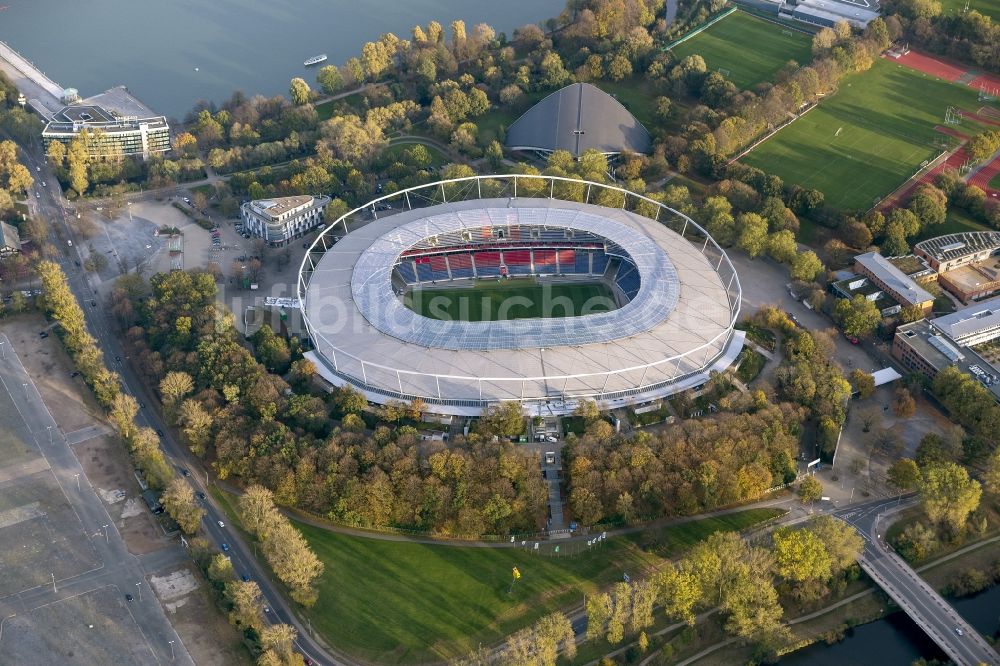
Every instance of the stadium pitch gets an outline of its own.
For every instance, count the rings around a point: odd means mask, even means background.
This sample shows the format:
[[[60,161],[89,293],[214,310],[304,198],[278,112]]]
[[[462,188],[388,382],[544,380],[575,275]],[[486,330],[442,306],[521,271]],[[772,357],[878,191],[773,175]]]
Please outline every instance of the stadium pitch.
[[[906,181],[926,162],[955,145],[955,140],[935,128],[945,125],[946,109],[975,110],[984,104],[976,99],[978,91],[934,78],[884,59],[877,59],[870,71],[846,77],[835,94],[753,150],[742,161],[792,183],[822,191],[828,204],[846,210],[867,210]],[[960,124],[947,126],[971,137],[987,127],[965,115]]]
[[[741,11],[737,11],[694,37],[674,47],[671,51],[678,60],[691,55],[701,55],[710,71],[720,71],[732,82],[741,89],[749,88],[760,82],[768,80],[790,60],[806,65],[811,59],[811,36],[761,19]]]
[[[617,306],[612,290],[603,282],[566,282],[536,281],[533,277],[498,280],[480,280],[466,287],[419,287],[409,290],[404,297],[405,305],[422,316],[438,320],[478,322],[536,318],[554,318],[579,316],[615,310]]]

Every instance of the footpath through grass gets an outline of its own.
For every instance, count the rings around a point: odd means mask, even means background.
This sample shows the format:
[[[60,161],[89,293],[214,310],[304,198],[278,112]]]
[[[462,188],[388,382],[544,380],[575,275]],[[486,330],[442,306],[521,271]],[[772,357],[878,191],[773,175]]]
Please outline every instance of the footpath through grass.
[[[432,319],[475,322],[484,321],[499,321],[529,318],[563,318],[616,310],[614,297],[607,285],[598,281],[586,283],[565,283],[537,282],[533,279],[513,279],[498,281],[476,281],[473,287],[413,289],[406,293],[404,302],[407,307],[421,315]]]
[[[791,59],[802,65],[811,61],[811,36],[764,20],[741,11],[737,11],[696,36],[671,49],[678,60],[691,55],[701,55],[710,71],[728,70],[721,72],[738,87],[745,89],[769,79]]]
[[[365,660],[383,663],[413,663],[451,659],[469,653],[480,644],[492,644],[549,612],[583,604],[583,595],[593,593],[621,579],[624,572],[637,577],[653,572],[666,556],[673,556],[716,531],[739,530],[784,513],[773,509],[753,509],[731,515],[698,521],[622,538],[613,538],[592,549],[574,556],[536,555],[531,548],[485,548],[377,540],[345,536],[302,524],[297,524],[327,567],[319,585],[320,601],[310,614],[314,628],[340,649]],[[515,565],[522,575],[508,595]],[[656,553],[637,546],[648,540]],[[572,549],[566,543],[560,545],[562,553]]]
[[[623,572],[640,577],[654,572],[669,557],[673,557],[716,531],[742,530],[785,513],[781,509],[754,509],[609,539],[588,550],[585,542],[543,542],[538,552],[547,550],[548,555],[536,554],[530,542],[528,548],[484,548],[447,544],[427,544],[350,536],[295,522],[326,567],[319,584],[319,603],[307,613],[315,631],[340,650],[368,662],[401,664],[443,661],[467,654],[481,644],[490,645],[550,612],[582,605],[583,597],[621,580]],[[235,498],[213,487],[212,492],[236,526]],[[522,575],[508,595],[515,565]],[[551,552],[558,544],[561,553],[581,551],[578,555],[560,557]]]
[[[971,111],[982,106],[976,90],[939,80],[880,57],[870,71],[845,77],[838,92],[757,148],[742,160],[746,163],[783,178],[787,182],[822,191],[830,205],[846,210],[866,210],[906,181],[922,164],[942,152],[947,137],[934,128],[943,124],[948,106]],[[954,128],[970,136],[983,130],[983,126],[966,118]]]

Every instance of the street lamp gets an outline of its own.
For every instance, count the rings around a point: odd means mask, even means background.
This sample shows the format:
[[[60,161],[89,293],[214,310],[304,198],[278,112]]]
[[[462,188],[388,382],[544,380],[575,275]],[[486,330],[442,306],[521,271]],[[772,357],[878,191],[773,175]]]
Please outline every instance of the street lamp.
[[[108,534],[108,530],[107,532],[108,525],[105,523],[102,527],[104,531],[104,534],[106,538],[106,543],[109,543]]]
[[[175,641],[171,640],[167,642],[170,646],[171,652],[171,659],[173,662],[174,658],[174,651],[173,646],[174,642]]]
[[[5,350],[6,348],[2,345],[4,345],[6,341],[4,340],[0,340],[0,359],[5,359]]]
[[[78,488],[78,493],[81,489],[80,484],[80,474],[78,473],[76,474],[74,474],[74,476],[77,482]]]
[[[54,573],[50,573],[51,579],[52,577],[53,590],[54,594],[57,593],[56,583],[54,577]]]
[[[28,397],[28,385],[25,381],[25,383],[22,383],[23,388],[24,388],[26,400]]]
[[[127,203],[127,209],[129,217],[130,222],[134,221],[133,220],[131,212],[131,208],[132,202],[130,201],[128,202]]]
[[[49,437],[50,442],[50,446],[53,442],[52,435],[52,426],[50,425],[46,426]]]
[[[136,583],[136,586],[138,590],[138,595],[140,603],[142,599],[141,594],[141,581]]]

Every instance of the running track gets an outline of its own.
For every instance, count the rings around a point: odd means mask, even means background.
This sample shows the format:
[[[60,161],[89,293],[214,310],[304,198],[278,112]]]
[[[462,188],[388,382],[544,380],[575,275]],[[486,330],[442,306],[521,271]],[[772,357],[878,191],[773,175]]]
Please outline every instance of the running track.
[[[967,86],[978,89],[985,84],[987,88],[995,90],[1000,89],[1000,76],[967,69],[964,64],[951,62],[940,58],[912,50],[896,59],[885,55],[888,59],[915,70],[927,73],[938,78],[952,82],[956,82],[964,78]]]

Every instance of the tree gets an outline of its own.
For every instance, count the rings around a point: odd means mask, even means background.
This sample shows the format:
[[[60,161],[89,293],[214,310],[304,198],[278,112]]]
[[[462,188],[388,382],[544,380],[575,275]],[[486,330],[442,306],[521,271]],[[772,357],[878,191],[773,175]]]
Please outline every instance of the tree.
[[[289,587],[291,599],[309,608],[314,605],[318,596],[314,586],[316,579],[323,573],[324,565],[310,548],[302,535],[287,519],[283,518],[263,543],[263,552],[276,576]]]
[[[894,463],[887,471],[887,477],[891,484],[902,491],[907,491],[914,490],[917,486],[920,480],[920,471],[915,461],[907,458],[901,458]]]
[[[190,394],[194,387],[193,379],[190,374],[182,371],[170,371],[161,381],[159,386],[161,397],[165,410],[169,413],[173,413],[181,399]]]
[[[803,502],[811,503],[820,498],[823,491],[823,487],[821,482],[813,476],[807,476],[799,485],[798,493]]]
[[[778,575],[788,580],[796,582],[828,579],[832,573],[832,559],[824,544],[816,534],[806,529],[797,529],[786,527],[775,531],[773,535],[775,564]]]
[[[935,524],[943,526],[955,533],[960,533],[965,526],[968,516],[978,508],[982,492],[979,482],[970,478],[966,469],[954,463],[946,462],[931,465],[921,471],[921,477],[918,487],[924,511],[930,521]]]
[[[831,571],[835,575],[855,564],[862,554],[864,547],[864,540],[854,527],[843,521],[828,515],[824,515],[811,519],[806,525],[806,529],[814,533],[825,547],[830,556]]]
[[[185,533],[190,534],[196,533],[205,514],[205,510],[197,502],[192,488],[183,477],[175,477],[170,482],[166,490],[161,497],[161,501],[165,509]]]
[[[281,518],[274,503],[273,492],[260,485],[253,485],[248,487],[239,499],[238,506],[241,522],[250,534],[263,541],[269,537],[271,531]]]
[[[265,654],[271,660],[277,658],[277,662],[272,661],[272,663],[290,664],[302,664],[301,656],[296,656],[293,650],[294,644],[298,634],[293,626],[286,624],[275,624],[264,627],[260,632],[260,644],[263,651],[262,658]]]
[[[511,437],[521,434],[524,430],[524,415],[520,404],[512,400],[495,405],[491,405],[485,409],[479,419],[478,430],[484,434]]]
[[[232,605],[229,615],[230,623],[241,629],[249,628],[259,632],[264,626],[262,594],[258,584],[253,581],[231,580],[226,585],[226,595]]]
[[[207,445],[210,440],[212,427],[214,422],[212,414],[205,409],[201,402],[195,399],[187,399],[182,403],[175,422],[181,429],[181,434],[192,452],[201,457],[205,455]]]
[[[207,569],[207,573],[211,581],[226,583],[236,578],[231,559],[223,553],[216,553],[212,558]]]
[[[892,404],[892,408],[895,415],[900,418],[910,418],[915,414],[916,408],[916,403],[909,391],[905,387],[896,388]]]
[[[792,279],[810,282],[815,281],[825,270],[824,266],[816,254],[811,250],[802,253],[796,254],[791,263],[790,272]]]
[[[503,162],[504,157],[502,147],[498,141],[494,140],[486,147],[485,156],[491,167],[495,172],[499,169]]]
[[[856,391],[858,392],[859,398],[864,399],[874,394],[875,390],[875,382],[872,375],[860,369],[856,368],[851,371],[849,378],[851,383]]]
[[[576,654],[575,633],[569,620],[563,613],[558,612],[544,616],[534,625],[519,631],[509,637],[505,646],[497,658],[497,663],[506,666],[555,666],[557,658],[561,656],[569,660],[574,659]]]
[[[858,337],[867,337],[876,330],[882,319],[880,310],[873,302],[858,294],[851,299],[838,299],[834,308],[834,318],[841,327],[846,335]]]
[[[588,399],[581,399],[577,406],[573,411],[573,415],[582,418],[586,424],[592,423],[600,418],[600,411],[596,401]]]
[[[1000,495],[1000,447],[997,447],[989,457],[986,463],[982,478],[983,488],[990,494],[995,496]]]
[[[289,91],[293,103],[300,106],[309,103],[312,97],[312,92],[308,83],[300,77],[296,77],[291,80]]]
[[[797,255],[798,249],[794,233],[787,229],[770,234],[767,243],[767,251],[770,256],[777,261],[788,264],[792,262]]]
[[[741,213],[736,220],[736,227],[739,231],[738,246],[746,252],[750,257],[756,257],[763,253],[767,246],[768,234],[768,223],[764,218],[755,213]]]
[[[693,625],[695,620],[694,609],[701,600],[701,591],[698,577],[685,562],[678,566],[668,562],[666,567],[659,575],[657,579],[657,586],[659,590],[659,601],[668,617]]]

